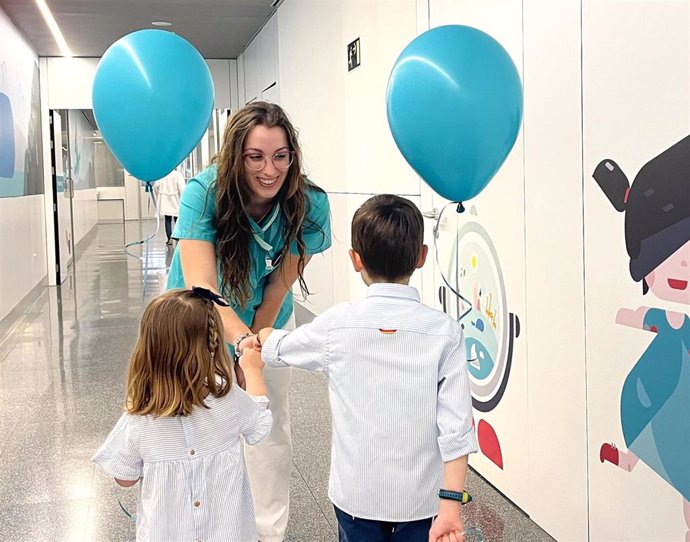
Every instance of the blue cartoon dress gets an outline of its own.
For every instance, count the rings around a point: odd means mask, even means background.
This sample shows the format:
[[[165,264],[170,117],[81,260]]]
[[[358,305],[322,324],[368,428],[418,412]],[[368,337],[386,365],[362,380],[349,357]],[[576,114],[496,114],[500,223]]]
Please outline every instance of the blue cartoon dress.
[[[690,500],[690,318],[686,315],[679,330],[671,327],[663,310],[649,308],[644,319],[644,329],[654,331],[657,335],[626,378],[621,395],[621,417],[625,443],[632,452],[683,495],[686,500]]]

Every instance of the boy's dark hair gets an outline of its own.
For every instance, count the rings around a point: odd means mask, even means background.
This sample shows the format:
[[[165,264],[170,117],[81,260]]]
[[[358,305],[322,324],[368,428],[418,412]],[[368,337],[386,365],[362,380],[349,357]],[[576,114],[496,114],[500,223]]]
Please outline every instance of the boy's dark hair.
[[[372,278],[394,281],[411,276],[416,268],[422,250],[424,225],[421,213],[411,201],[395,195],[384,194],[371,197],[354,214],[351,227],[352,239],[352,247],[360,256],[365,269]]]

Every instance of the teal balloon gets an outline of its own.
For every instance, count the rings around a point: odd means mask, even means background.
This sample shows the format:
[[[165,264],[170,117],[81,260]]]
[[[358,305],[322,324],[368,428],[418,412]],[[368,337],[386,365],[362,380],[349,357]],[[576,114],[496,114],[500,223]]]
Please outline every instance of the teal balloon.
[[[170,32],[152,29],[134,32],[123,37],[109,47],[97,66],[92,92],[94,116],[106,144],[128,172],[141,181],[152,182],[165,176],[184,160],[198,144],[209,125],[214,101],[214,89],[210,70],[199,52],[187,40]]]
[[[484,189],[502,165],[516,141],[522,120],[523,98],[521,81],[516,67],[506,50],[493,38],[480,30],[468,26],[450,25],[432,29],[418,36],[402,51],[390,75],[387,92],[387,117],[395,142],[406,160],[431,188],[446,199],[462,202],[474,197]]]

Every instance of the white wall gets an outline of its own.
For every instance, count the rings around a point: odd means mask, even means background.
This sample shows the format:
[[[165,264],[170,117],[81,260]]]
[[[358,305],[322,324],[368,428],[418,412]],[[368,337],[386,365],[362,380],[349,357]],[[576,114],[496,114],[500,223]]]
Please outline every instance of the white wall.
[[[326,2],[295,0],[280,5],[277,15],[279,92],[281,103],[300,132],[300,139],[304,153],[306,174],[329,194],[333,228],[333,247],[327,254],[311,261],[305,277],[314,293],[305,307],[317,314],[334,303],[356,298],[362,291],[361,280],[351,270],[347,257],[350,239],[349,225],[353,212],[372,194],[390,192],[405,194],[419,205],[420,181],[398,152],[388,127],[385,109],[385,95],[389,73],[399,52],[416,35],[416,4],[414,0],[362,2],[358,1]],[[347,44],[360,37],[362,56],[361,65],[351,72],[347,71]],[[244,62],[246,74],[248,59],[245,54]]]
[[[47,58],[45,67],[47,78],[47,109],[92,109],[92,85],[100,58]],[[227,59],[213,59],[206,61],[210,69],[214,85],[216,108],[228,108],[232,107],[231,84],[231,73],[234,73],[235,61]]]
[[[672,375],[683,345],[665,355],[653,355],[654,375],[640,380],[635,375],[635,366],[648,348],[652,351],[658,334],[616,323],[618,310],[649,307],[689,314],[689,305],[659,298],[651,291],[643,296],[641,284],[631,278],[624,234],[627,215],[616,211],[592,177],[598,163],[607,158],[615,161],[632,184],[642,166],[675,143],[690,134],[689,1],[637,2],[633,1],[603,2],[585,0],[583,4],[583,140],[584,208],[587,339],[586,343],[589,445],[590,540],[685,540],[689,529],[684,520],[681,494],[642,460],[629,472],[599,458],[600,448],[606,443],[615,443],[622,454],[629,451],[623,438],[621,398],[624,383],[631,373],[635,393],[640,397],[666,375]],[[670,444],[674,455],[683,459],[686,476],[690,477],[690,441],[681,441],[682,425],[670,429],[678,434],[677,442],[671,443],[661,435],[656,436],[659,452],[666,460]],[[677,420],[687,419],[690,404],[689,400],[676,413]],[[655,402],[664,395],[658,382],[659,391],[649,392]],[[661,171],[654,182],[664,183],[664,175]],[[639,495],[651,495],[652,499],[641,499]],[[647,406],[653,412],[658,403]],[[657,339],[664,340],[661,331]]]
[[[43,194],[0,198],[0,298],[0,321],[46,276],[46,232],[44,212],[44,198]],[[38,58],[30,46],[16,29],[4,12],[0,8],[0,34],[3,46],[0,50],[0,63],[5,71],[5,80],[0,90],[14,101],[15,144],[18,157],[17,161],[23,168],[24,158],[24,150],[26,146],[28,116],[20,115],[20,110],[27,110],[31,103],[31,73]]]
[[[583,283],[581,127],[580,4],[577,0],[557,3],[546,0],[535,0],[524,4],[525,187],[526,230],[527,351],[530,377],[527,391],[529,404],[528,424],[530,479],[528,484],[530,497],[529,513],[536,522],[559,540],[587,540],[587,494],[582,490],[587,478],[586,421]]]

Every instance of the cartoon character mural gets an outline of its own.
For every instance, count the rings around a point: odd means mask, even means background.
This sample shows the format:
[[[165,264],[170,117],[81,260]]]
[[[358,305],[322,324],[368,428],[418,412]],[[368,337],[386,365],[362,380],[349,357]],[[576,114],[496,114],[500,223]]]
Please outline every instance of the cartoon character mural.
[[[637,328],[654,334],[652,341],[625,379],[621,393],[620,414],[626,452],[612,443],[604,443],[600,449],[600,461],[610,463],[631,472],[641,460],[680,493],[683,499],[683,512],[688,528],[685,541],[690,542],[690,319],[685,308],[680,312],[658,308],[641,307],[637,309],[621,308],[616,315],[616,323]],[[634,281],[642,283],[643,294],[650,292],[659,300],[690,305],[690,135],[678,142],[643,166],[631,186],[623,172],[613,160],[602,160],[594,171],[594,178],[616,210],[625,213],[625,241],[630,260],[629,271]]]
[[[472,217],[477,215],[476,205],[472,205],[469,214],[471,218],[460,227],[452,250],[449,274],[450,281],[455,283],[449,289],[455,294],[456,312],[465,332],[472,401],[477,416],[494,410],[500,402],[506,390],[512,365],[514,340],[520,335],[520,323],[517,315],[508,312],[504,280],[497,252],[487,230]],[[479,419],[476,425],[477,437],[481,452],[499,468],[504,469],[503,456],[498,435],[492,425],[485,419]],[[441,287],[441,301],[445,311],[449,311],[446,288]]]

